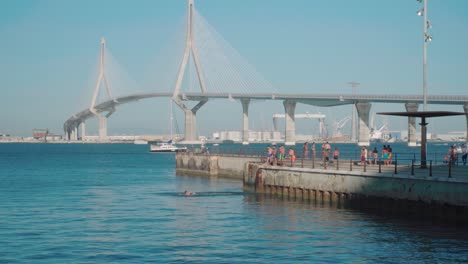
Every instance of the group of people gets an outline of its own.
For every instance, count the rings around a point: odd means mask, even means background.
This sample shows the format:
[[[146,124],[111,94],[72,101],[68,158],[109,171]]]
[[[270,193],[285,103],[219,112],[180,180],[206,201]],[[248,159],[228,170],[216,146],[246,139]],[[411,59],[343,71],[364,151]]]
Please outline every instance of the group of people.
[[[458,160],[458,154],[462,154],[462,160],[463,166],[465,166],[467,162],[468,152],[468,143],[464,143],[464,144],[460,146],[460,150],[457,149],[457,145],[454,145],[450,147],[446,155],[444,156],[443,161],[446,164],[456,165]]]
[[[294,150],[291,147],[288,151],[288,154],[286,154],[286,150],[284,146],[282,144],[277,150],[276,146],[271,146],[267,147],[267,149],[266,164],[276,166],[285,166],[287,159],[291,164],[291,165],[295,163],[296,157]]]
[[[294,149],[289,148],[287,154],[285,148],[282,144],[278,149],[276,146],[271,146],[267,147],[266,164],[277,166],[285,166],[287,163],[293,166],[296,160],[296,155]],[[321,158],[324,164],[324,167],[327,168],[329,164],[330,158],[330,154],[332,154],[334,160],[337,161],[340,155],[339,149],[335,147],[334,151],[331,153],[331,145],[327,142],[322,144],[321,151]],[[309,143],[305,142],[303,145],[302,154],[302,159],[309,159]],[[311,154],[310,158],[315,160],[317,157],[317,153],[316,144],[317,143],[313,142],[310,148]]]
[[[363,164],[368,162],[368,157],[372,157],[372,162],[370,163],[376,165],[378,164],[379,154],[377,147],[376,147],[371,151],[373,152],[368,152],[367,148],[368,147],[364,146],[361,148],[360,159],[362,166]],[[393,156],[392,151],[393,151],[390,145],[383,145],[382,149],[381,154],[382,161],[384,166],[388,166],[388,165],[392,164],[392,158]]]

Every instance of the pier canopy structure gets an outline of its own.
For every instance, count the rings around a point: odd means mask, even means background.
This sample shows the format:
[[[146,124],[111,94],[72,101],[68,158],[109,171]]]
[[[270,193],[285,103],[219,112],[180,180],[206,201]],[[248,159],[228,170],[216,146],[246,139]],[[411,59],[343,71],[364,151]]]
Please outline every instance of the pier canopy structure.
[[[67,119],[64,124],[65,139],[72,140],[84,139],[86,134],[85,123],[88,118],[97,118],[99,126],[99,139],[105,141],[107,137],[107,120],[116,110],[119,105],[148,98],[163,97],[171,98],[185,114],[185,126],[184,139],[185,143],[197,143],[198,138],[196,117],[198,110],[204,106],[208,101],[215,99],[226,99],[239,102],[242,108],[242,134],[243,143],[248,143],[249,109],[250,103],[255,100],[277,100],[282,101],[286,119],[284,132],[285,136],[285,144],[292,145],[296,143],[295,127],[295,112],[297,104],[303,104],[324,107],[330,107],[353,104],[358,114],[358,145],[369,145],[369,132],[370,128],[369,113],[372,103],[391,103],[404,104],[407,112],[417,112],[419,105],[425,102],[432,104],[461,105],[467,118],[467,134],[468,132],[468,95],[427,95],[363,94],[324,94],[314,93],[292,94],[287,92],[291,87],[282,87],[278,89],[261,76],[255,68],[233,48],[197,10],[194,5],[194,0],[187,0],[187,23],[184,31],[186,35],[184,43],[183,55],[178,63],[179,67],[169,74],[176,77],[176,81],[168,85],[157,83],[151,86],[156,87],[170,87],[159,93],[138,93],[130,92],[118,96],[112,89],[112,82],[108,79],[113,76],[108,70],[108,56],[105,39],[101,40],[100,51],[100,63],[99,74],[91,102],[88,108],[80,111]],[[414,116],[408,118],[408,145],[416,146],[416,125]],[[99,102],[99,94],[107,94],[107,99]],[[307,90],[316,91],[323,90],[322,87],[311,87]],[[104,90],[100,88],[102,82],[106,86]],[[189,83],[190,88],[183,87]],[[193,81],[191,75],[197,77]]]
[[[414,118],[418,117],[421,118],[421,158],[421,168],[427,168],[427,152],[426,148],[427,142],[427,127],[428,123],[426,123],[426,118],[454,116],[466,114],[462,112],[440,111],[422,111],[420,112],[388,112],[378,113],[376,114],[384,115],[401,116],[405,116],[409,118]]]

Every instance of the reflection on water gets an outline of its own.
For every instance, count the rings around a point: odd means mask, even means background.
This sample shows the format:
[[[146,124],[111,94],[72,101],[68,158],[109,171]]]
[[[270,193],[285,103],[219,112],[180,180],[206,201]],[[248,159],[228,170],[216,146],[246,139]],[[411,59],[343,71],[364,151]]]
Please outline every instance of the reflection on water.
[[[138,263],[147,262],[166,263],[179,261],[205,263],[279,263],[305,262],[406,263],[427,262],[452,263],[468,261],[468,233],[466,229],[434,225],[429,222],[411,221],[325,205],[244,193],[240,181],[215,178],[174,176],[173,156],[150,155],[141,146],[127,145],[67,145],[15,146],[13,151],[5,146],[0,147],[0,216],[0,263]],[[196,196],[184,197],[183,190],[195,191]]]

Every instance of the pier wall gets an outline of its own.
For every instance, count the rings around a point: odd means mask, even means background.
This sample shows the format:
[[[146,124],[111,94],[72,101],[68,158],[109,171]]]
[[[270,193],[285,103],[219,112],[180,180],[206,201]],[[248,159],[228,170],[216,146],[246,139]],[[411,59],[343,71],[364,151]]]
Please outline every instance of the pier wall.
[[[315,201],[332,205],[347,206],[362,209],[369,209],[387,214],[394,213],[452,220],[468,224],[468,178],[464,177],[459,178],[411,176],[406,173],[396,174],[356,171],[270,166],[264,165],[257,156],[205,155],[187,153],[178,153],[176,157],[176,174],[181,175],[202,175],[212,177],[225,177],[243,180],[245,190],[256,193],[290,199]]]
[[[243,180],[246,166],[250,163],[255,163],[260,162],[260,158],[253,156],[220,155],[204,155],[189,153],[178,153],[176,156],[176,174],[183,175],[199,175],[215,177],[218,176]]]
[[[464,179],[453,179],[428,177],[418,178],[405,175],[398,176],[380,175],[361,172],[348,172],[317,169],[312,169],[281,167],[275,167],[256,164],[250,164],[244,178],[244,190],[277,196],[303,200],[308,200],[325,203],[349,205],[380,210],[394,210],[408,214],[425,214],[431,217],[456,219],[456,221],[468,223],[468,181]]]

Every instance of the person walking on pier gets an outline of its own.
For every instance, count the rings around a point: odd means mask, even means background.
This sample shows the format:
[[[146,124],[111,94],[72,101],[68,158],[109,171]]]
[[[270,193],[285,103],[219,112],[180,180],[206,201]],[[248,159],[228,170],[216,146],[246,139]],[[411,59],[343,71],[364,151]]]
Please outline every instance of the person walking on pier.
[[[467,162],[468,152],[468,143],[464,143],[462,147],[462,158],[463,166],[465,166]]]
[[[273,149],[271,147],[267,147],[266,161],[265,164],[270,165],[274,164],[273,163]]]
[[[361,160],[361,164],[364,165],[367,161],[367,149],[364,145],[361,150],[361,154],[360,156]]]
[[[296,159],[295,153],[293,149],[291,147],[288,152],[289,160],[290,158],[290,163],[291,167],[293,167]]]
[[[314,141],[311,146],[311,153],[312,151],[311,156],[311,157],[314,161],[316,157],[316,145]]]
[[[274,145],[272,148],[272,155],[273,153],[272,159],[273,157],[271,165],[275,166],[277,165],[278,157],[278,151],[276,147]]]
[[[458,159],[458,155],[455,146],[456,148],[456,145],[452,145],[454,146],[451,146],[450,151],[450,161],[452,166],[456,165],[456,163]]]
[[[376,165],[377,163],[378,156],[378,152],[377,147],[374,147],[373,154],[373,164]]]
[[[340,153],[337,147],[336,146],[333,152],[333,159],[335,163],[337,163],[339,158]]]
[[[389,165],[388,164],[388,151],[386,145],[383,145],[382,153],[382,157],[384,165],[385,166]]]
[[[308,158],[308,142],[305,142],[303,145],[303,158],[306,159]]]
[[[388,159],[388,165],[391,165],[392,163],[392,159],[393,155],[392,153],[392,149],[390,145],[387,145]]]
[[[284,166],[285,152],[285,148],[282,144],[279,148],[279,152],[277,160],[277,165],[280,166]]]
[[[327,169],[329,164],[330,148],[325,147],[325,148],[323,152],[323,158],[324,168]],[[328,145],[328,142],[327,143]]]

